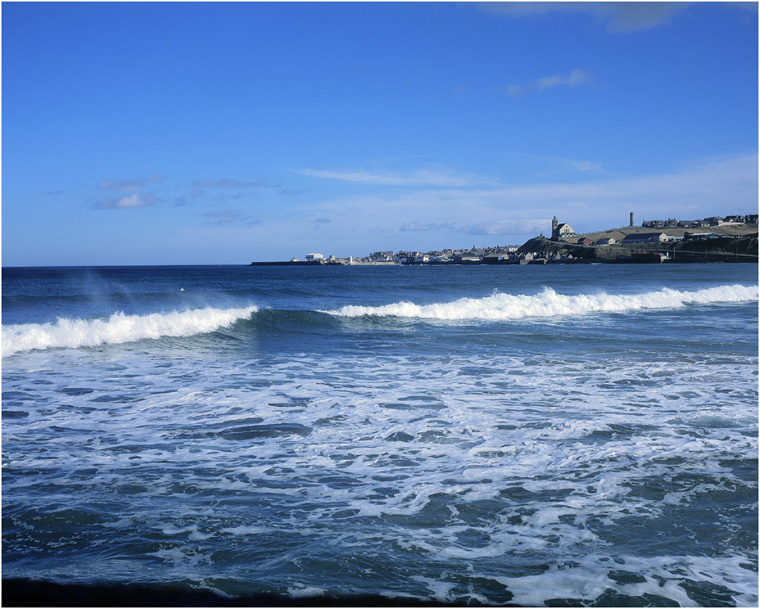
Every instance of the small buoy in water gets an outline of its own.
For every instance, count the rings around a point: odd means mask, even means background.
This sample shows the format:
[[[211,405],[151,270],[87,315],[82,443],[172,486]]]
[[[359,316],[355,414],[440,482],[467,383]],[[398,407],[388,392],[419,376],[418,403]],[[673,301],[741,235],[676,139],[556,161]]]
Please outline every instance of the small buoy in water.
[[[184,292],[184,288],[180,288],[180,291],[183,292]]]

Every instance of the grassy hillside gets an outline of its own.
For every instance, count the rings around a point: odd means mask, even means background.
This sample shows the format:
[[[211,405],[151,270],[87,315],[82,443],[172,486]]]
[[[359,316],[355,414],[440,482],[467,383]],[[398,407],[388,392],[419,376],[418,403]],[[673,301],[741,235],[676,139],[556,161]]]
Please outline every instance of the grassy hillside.
[[[540,237],[529,240],[518,249],[518,253],[534,252],[540,258],[550,258],[554,255],[558,256],[563,253],[572,255],[575,259],[609,261],[622,257],[654,252],[667,253],[672,262],[758,262],[758,237],[757,228],[755,224],[753,233],[734,237],[729,233],[724,237],[705,240],[686,240],[674,242],[629,244],[624,245],[617,243],[607,246],[583,246],[575,243],[582,235],[577,235],[572,239],[556,242]],[[616,232],[621,232],[620,239],[632,232],[661,232],[650,230],[631,231],[630,227],[625,229],[617,229],[584,235],[593,240],[611,236],[617,240]],[[661,231],[667,234],[675,234],[675,228]],[[700,231],[692,228],[693,232],[719,232],[711,230]],[[719,229],[725,227],[713,227]]]
[[[626,235],[634,233],[641,233],[662,232],[668,235],[683,237],[686,232],[697,233],[707,232],[721,235],[732,236],[737,235],[741,236],[757,234],[758,230],[758,224],[725,224],[727,225],[709,227],[695,228],[666,228],[660,229],[637,226],[628,226],[589,233],[579,233],[565,241],[572,243],[577,242],[578,238],[586,237],[594,241],[599,239],[612,237],[618,242],[622,240]]]

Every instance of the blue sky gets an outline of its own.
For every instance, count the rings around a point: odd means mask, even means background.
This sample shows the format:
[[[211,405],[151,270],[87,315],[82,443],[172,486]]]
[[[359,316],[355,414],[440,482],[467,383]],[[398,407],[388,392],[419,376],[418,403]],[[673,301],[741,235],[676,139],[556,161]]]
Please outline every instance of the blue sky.
[[[553,215],[582,232],[627,225],[630,210],[640,220],[671,217],[685,219],[758,210],[758,16],[756,3],[213,3],[2,3],[2,265],[216,264],[288,259],[312,252],[356,257],[378,250],[423,250],[520,243],[549,229]]]

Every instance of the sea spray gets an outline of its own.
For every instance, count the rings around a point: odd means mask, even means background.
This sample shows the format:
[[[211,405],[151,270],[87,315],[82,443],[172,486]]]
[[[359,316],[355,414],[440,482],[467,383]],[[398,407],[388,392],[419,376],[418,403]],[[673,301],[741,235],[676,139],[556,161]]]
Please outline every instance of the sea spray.
[[[214,331],[249,316],[259,309],[254,306],[240,308],[223,309],[211,308],[201,308],[181,312],[155,313],[144,315],[128,315],[118,312],[105,319],[77,319],[59,318],[56,323],[10,325],[2,328],[2,351],[3,357],[22,351],[53,348],[74,348],[107,344],[116,344],[145,339],[156,339],[162,337],[179,337]]]
[[[444,320],[466,320],[503,321],[533,317],[577,316],[592,313],[613,313],[649,309],[675,309],[691,304],[711,304],[756,301],[758,297],[757,286],[727,285],[694,291],[680,291],[668,288],[641,294],[599,294],[562,295],[549,288],[536,295],[521,295],[498,293],[482,298],[464,298],[451,302],[420,305],[409,302],[401,302],[380,306],[367,306],[349,305],[336,310],[323,312],[333,315],[345,317],[382,316]]]

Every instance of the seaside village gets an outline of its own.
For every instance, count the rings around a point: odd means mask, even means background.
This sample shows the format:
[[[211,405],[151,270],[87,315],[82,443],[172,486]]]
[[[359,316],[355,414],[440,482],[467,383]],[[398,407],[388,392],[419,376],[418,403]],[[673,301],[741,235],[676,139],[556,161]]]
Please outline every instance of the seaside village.
[[[474,247],[467,249],[447,249],[427,252],[413,251],[378,251],[363,257],[353,257],[343,258],[315,253],[306,254],[304,261],[294,258],[289,262],[299,264],[380,265],[441,264],[544,264],[548,262],[573,262],[575,257],[566,251],[543,252],[526,251],[534,239],[521,246],[515,245],[500,245],[488,247]],[[560,223],[554,216],[551,227],[551,237],[547,238],[542,234],[535,238],[590,248],[606,247],[617,244],[665,243],[686,240],[704,240],[723,237],[739,237],[744,235],[733,235],[725,231],[711,232],[717,227],[752,225],[757,226],[758,214],[711,217],[698,220],[679,220],[672,218],[665,220],[649,220],[642,223],[641,228],[656,229],[649,232],[642,232],[638,227],[634,230],[634,215],[631,211],[628,227],[606,231],[596,234],[613,233],[626,233],[619,241],[608,235],[592,239],[587,236],[578,236],[568,223]],[[667,229],[678,229],[670,234]]]

